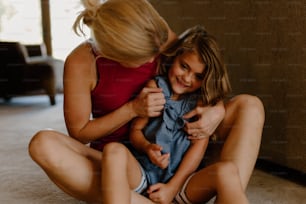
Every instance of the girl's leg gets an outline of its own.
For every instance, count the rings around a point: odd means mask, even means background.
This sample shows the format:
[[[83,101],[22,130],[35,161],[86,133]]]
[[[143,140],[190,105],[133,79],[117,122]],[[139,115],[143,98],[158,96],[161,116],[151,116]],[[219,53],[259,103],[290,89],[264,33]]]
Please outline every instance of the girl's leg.
[[[103,187],[102,190],[102,204],[112,204],[114,203],[127,204],[133,203],[134,204],[140,203],[139,204],[153,203],[150,200],[132,191],[137,188],[141,182],[142,176],[142,172],[140,166],[138,162],[135,158],[125,146],[119,143],[108,143],[104,148],[103,152],[103,156],[101,165],[103,166],[102,179],[101,183]]]
[[[186,196],[191,203],[200,203],[207,202],[216,195],[216,203],[229,204],[235,203],[240,204],[247,204],[248,202],[247,198],[241,185],[239,174],[236,165],[230,162],[218,162],[201,170],[193,175],[189,181],[187,185],[185,190]]]
[[[264,108],[262,103],[257,97],[248,95],[240,95],[235,97],[231,100],[225,105],[226,113],[225,118],[217,130],[217,134],[219,138],[224,141],[219,160],[222,161],[230,161],[234,163],[238,168],[241,181],[243,189],[246,189],[248,183],[253,170],[257,159],[260,146],[264,122]],[[210,148],[214,148],[213,146]]]
[[[29,153],[33,160],[39,165],[40,165],[54,183],[67,193],[75,198],[92,203],[101,203],[101,193],[100,189],[101,173],[100,165],[102,157],[101,152],[94,150],[70,137],[58,132],[47,130],[38,132],[32,139],[29,145]]]

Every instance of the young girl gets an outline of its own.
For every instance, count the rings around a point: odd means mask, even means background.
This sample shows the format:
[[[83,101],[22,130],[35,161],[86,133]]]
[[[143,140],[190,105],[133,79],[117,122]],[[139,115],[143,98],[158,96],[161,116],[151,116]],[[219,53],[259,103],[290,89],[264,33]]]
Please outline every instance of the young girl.
[[[118,203],[125,204],[134,203],[131,196],[133,191],[147,195],[150,199],[146,200],[147,203],[158,203],[167,204],[172,202],[179,203],[195,203],[207,201],[217,194],[217,201],[224,203],[247,203],[238,173],[234,164],[230,162],[219,162],[208,168],[212,173],[206,184],[196,186],[199,190],[188,195],[188,190],[195,187],[188,184],[189,178],[201,162],[208,143],[208,139],[190,141],[183,129],[185,122],[184,115],[193,109],[199,104],[204,105],[213,105],[223,99],[230,90],[230,86],[226,69],[222,61],[220,52],[216,42],[203,28],[197,26],[187,31],[184,35],[175,45],[165,52],[162,63],[161,75],[148,82],[147,86],[153,88],[162,88],[166,101],[162,116],[155,118],[140,117],[135,119],[130,133],[130,144],[123,145],[118,143],[110,143],[105,146],[102,161],[103,170],[102,175],[102,200],[104,204]]]

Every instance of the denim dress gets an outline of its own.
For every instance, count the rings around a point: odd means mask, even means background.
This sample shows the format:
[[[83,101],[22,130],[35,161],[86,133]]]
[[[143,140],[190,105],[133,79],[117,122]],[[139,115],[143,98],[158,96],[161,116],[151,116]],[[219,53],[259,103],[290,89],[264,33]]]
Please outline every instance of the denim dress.
[[[147,179],[150,186],[151,185],[159,182],[166,183],[173,176],[190,144],[190,142],[185,133],[183,127],[185,122],[182,116],[196,107],[197,101],[199,94],[195,93],[185,95],[182,99],[175,101],[170,99],[171,95],[171,88],[168,81],[165,77],[157,76],[155,79],[158,87],[162,88],[166,99],[166,102],[162,116],[153,118],[150,119],[148,125],[143,131],[144,135],[148,141],[161,145],[163,149],[161,153],[170,153],[170,159],[168,167],[166,169],[162,169],[152,163],[147,156],[142,153],[138,153],[135,149],[132,152],[142,166],[146,174]]]

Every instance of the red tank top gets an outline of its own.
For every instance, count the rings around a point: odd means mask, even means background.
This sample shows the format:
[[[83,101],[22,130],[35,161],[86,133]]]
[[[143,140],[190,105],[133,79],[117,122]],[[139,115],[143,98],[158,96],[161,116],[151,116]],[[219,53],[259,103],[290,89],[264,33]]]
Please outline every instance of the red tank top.
[[[96,86],[91,93],[92,105],[92,113],[94,118],[100,117],[117,109],[124,104],[135,97],[141,90],[144,86],[147,81],[156,75],[157,63],[157,59],[151,63],[147,63],[137,68],[128,68],[124,67],[117,62],[101,57],[96,58],[96,65],[98,77],[98,81]],[[118,130],[107,136],[105,136],[95,141],[91,142],[90,146],[95,149],[102,151],[105,144],[111,142],[115,142],[122,141],[128,139],[129,123],[118,129]]]

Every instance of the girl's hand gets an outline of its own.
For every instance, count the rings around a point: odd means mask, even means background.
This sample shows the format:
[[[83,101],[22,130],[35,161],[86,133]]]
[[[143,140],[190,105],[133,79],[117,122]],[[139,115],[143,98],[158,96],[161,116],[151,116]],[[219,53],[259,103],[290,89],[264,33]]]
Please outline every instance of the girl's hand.
[[[189,135],[188,139],[201,139],[206,138],[212,135],[225,116],[225,109],[223,103],[224,102],[219,102],[217,105],[213,106],[207,106],[203,107],[199,106],[195,108],[195,109],[188,113],[184,116],[185,119],[189,119],[195,117],[199,118],[198,119],[198,120],[194,122],[186,122],[185,125],[184,129],[187,133]]]
[[[149,194],[149,198],[155,203],[162,204],[168,204],[172,203],[173,200],[176,194],[176,193],[175,189],[170,187],[168,184],[158,183],[153,185],[148,188],[147,193]]]
[[[156,117],[160,115],[161,115],[161,111],[163,110],[165,102],[165,98],[161,88],[150,88],[147,87],[143,88],[139,95],[132,101],[132,107],[137,116],[142,117]]]
[[[149,158],[151,162],[162,169],[164,169],[168,167],[169,163],[170,154],[163,154],[161,153],[162,147],[160,145],[156,144],[149,144],[146,149],[146,153]]]

